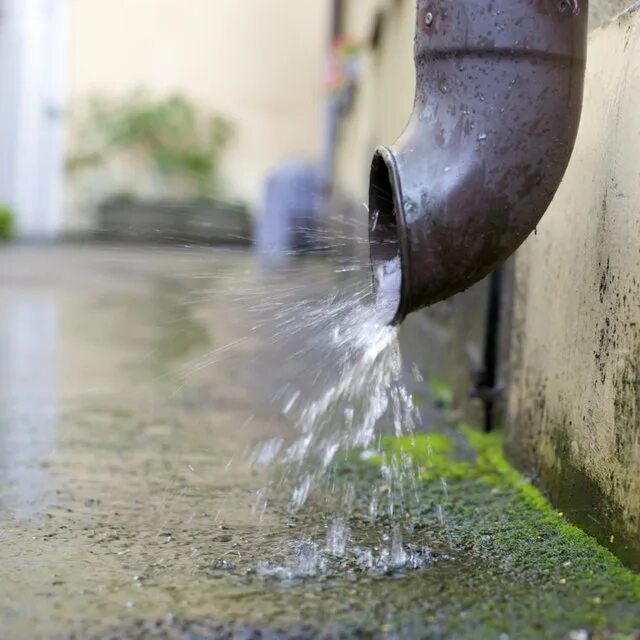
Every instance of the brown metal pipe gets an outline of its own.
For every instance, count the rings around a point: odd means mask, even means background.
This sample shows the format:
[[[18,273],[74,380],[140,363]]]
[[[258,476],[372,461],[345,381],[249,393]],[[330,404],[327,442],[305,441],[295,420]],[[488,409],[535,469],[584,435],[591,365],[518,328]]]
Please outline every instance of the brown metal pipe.
[[[417,83],[414,109],[406,130],[394,145],[377,149],[372,165],[370,187],[370,246],[375,288],[387,310],[389,323],[400,323],[408,313],[444,299],[475,284],[507,259],[535,228],[550,203],[560,183],[572,153],[581,113],[586,47],[588,0],[418,0],[415,57]]]

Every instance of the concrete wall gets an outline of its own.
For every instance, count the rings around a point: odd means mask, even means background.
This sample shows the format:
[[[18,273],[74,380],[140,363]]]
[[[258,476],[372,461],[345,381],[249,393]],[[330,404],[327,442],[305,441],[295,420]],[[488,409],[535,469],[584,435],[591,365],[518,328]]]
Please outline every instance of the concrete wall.
[[[513,459],[539,479],[558,507],[640,568],[640,12],[631,12],[591,34],[584,111],[574,156],[560,190],[535,234],[516,256],[508,401],[508,446]]]
[[[329,34],[330,0],[273,0],[243,3],[229,0],[71,0],[69,92],[70,106],[69,137],[72,141],[77,134],[78,112],[92,95],[119,96],[141,87],[159,95],[180,91],[204,106],[228,116],[236,125],[236,135],[224,156],[223,181],[229,194],[256,203],[259,199],[265,174],[276,163],[292,157],[317,158],[321,152],[323,95],[322,75]],[[90,225],[86,204],[100,196],[100,180],[75,180],[71,181],[66,226],[74,229]],[[137,179],[124,169],[115,178],[135,191]]]

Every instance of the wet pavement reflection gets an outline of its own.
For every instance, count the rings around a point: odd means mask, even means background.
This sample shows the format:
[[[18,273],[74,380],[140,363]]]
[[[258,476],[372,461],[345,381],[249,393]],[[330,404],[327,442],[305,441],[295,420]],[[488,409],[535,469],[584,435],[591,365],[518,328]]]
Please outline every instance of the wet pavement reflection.
[[[69,248],[20,248],[1,252],[0,309],[0,559],[3,576],[0,587],[2,637],[34,637],[70,633],[77,624],[102,625],[111,620],[183,612],[211,614],[226,609],[220,601],[212,608],[211,566],[230,566],[242,557],[240,540],[258,530],[267,538],[280,525],[266,513],[258,520],[254,514],[255,493],[266,481],[247,466],[247,451],[258,438],[286,435],[289,428],[267,401],[256,396],[251,342],[234,296],[253,267],[248,255],[235,252]],[[233,355],[220,360],[218,349],[233,344]]]

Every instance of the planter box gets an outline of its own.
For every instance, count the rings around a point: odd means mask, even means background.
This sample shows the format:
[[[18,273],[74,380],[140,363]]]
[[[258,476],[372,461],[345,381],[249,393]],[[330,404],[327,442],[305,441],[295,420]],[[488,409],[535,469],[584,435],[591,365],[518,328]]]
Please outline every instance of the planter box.
[[[179,201],[143,201],[121,198],[113,198],[104,202],[98,209],[97,232],[101,238],[132,241],[163,243],[225,244],[246,245],[251,244],[251,225],[249,213],[245,207],[236,204],[220,201],[197,202]]]

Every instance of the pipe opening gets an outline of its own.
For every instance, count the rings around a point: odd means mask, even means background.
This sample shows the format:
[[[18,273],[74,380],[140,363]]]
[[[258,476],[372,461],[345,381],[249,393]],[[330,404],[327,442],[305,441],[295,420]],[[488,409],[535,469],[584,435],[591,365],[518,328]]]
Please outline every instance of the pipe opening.
[[[369,228],[370,256],[376,309],[381,315],[384,322],[390,324],[396,322],[401,302],[402,276],[401,251],[398,230],[394,195],[389,167],[381,153],[377,152],[374,157],[371,170],[369,201]]]

